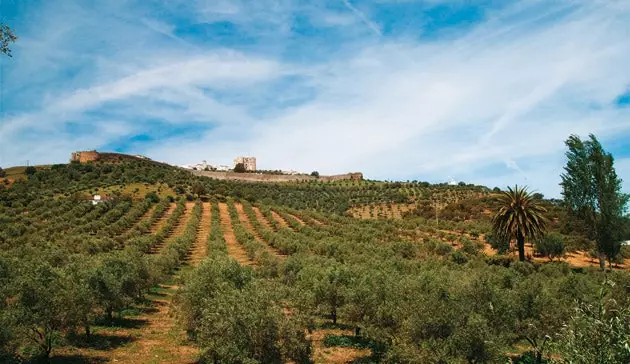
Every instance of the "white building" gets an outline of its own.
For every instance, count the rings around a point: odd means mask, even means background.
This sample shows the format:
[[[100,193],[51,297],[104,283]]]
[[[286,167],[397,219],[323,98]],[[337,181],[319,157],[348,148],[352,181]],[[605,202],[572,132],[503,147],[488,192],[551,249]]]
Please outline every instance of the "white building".
[[[94,206],[100,203],[105,201],[105,199],[103,199],[101,195],[94,195],[92,199],[90,200]]]

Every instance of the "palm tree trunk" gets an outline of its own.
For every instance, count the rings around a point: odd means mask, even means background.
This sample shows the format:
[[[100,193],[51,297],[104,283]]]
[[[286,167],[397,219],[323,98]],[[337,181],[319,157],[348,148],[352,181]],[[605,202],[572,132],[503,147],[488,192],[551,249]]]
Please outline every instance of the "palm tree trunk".
[[[521,261],[525,261],[525,253],[524,249],[525,239],[521,234],[517,234],[517,243],[519,255],[519,260]]]

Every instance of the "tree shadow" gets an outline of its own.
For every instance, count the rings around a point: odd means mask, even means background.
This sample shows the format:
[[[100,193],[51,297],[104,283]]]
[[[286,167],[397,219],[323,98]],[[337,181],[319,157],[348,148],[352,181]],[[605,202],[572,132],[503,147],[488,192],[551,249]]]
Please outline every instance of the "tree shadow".
[[[128,336],[123,336],[98,333],[94,333],[88,339],[85,335],[75,334],[67,335],[68,344],[78,348],[87,348],[99,350],[104,350],[113,349],[130,343],[136,339]]]
[[[147,321],[146,319],[130,318],[120,318],[116,317],[111,320],[105,320],[97,322],[97,326],[110,327],[128,329],[138,329],[146,325]]]
[[[51,357],[48,363],[53,364],[99,364],[108,362],[108,359],[104,357],[90,357],[82,355],[76,354],[74,355],[60,355]]]

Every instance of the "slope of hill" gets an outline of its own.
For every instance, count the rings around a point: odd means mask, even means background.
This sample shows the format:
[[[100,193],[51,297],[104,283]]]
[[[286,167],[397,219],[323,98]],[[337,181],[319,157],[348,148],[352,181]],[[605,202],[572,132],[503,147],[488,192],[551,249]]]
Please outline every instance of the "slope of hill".
[[[204,361],[276,363],[417,362],[503,362],[531,351],[562,356],[560,345],[544,352],[538,344],[548,336],[559,345],[568,334],[564,325],[579,328],[589,311],[575,317],[573,313],[585,303],[605,305],[611,315],[630,305],[629,274],[620,268],[605,277],[616,286],[602,289],[602,274],[587,264],[580,267],[533,257],[532,262],[515,262],[513,255],[499,255],[486,244],[490,215],[495,209],[487,187],[368,181],[307,182],[274,184],[214,180],[148,160],[111,155],[91,164],[50,165],[0,189],[0,361],[17,361],[40,354],[59,362],[143,362]],[[552,230],[568,237],[579,236],[560,208],[548,202]],[[104,192],[115,198],[96,205],[81,199],[84,193]],[[588,328],[603,340],[614,340],[622,328]]]

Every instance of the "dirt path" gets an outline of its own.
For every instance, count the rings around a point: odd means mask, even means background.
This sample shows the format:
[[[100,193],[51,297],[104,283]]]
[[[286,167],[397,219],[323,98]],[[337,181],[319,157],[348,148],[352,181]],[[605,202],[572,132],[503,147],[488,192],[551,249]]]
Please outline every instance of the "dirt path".
[[[271,224],[262,213],[259,209],[260,208],[252,206],[252,210],[253,209],[258,220],[259,221],[269,229],[273,231],[275,231],[274,227]]]
[[[286,258],[286,255],[282,254],[277,250],[267,244],[253,227],[247,215],[244,211],[242,204],[238,203],[235,203],[235,206],[239,215],[240,220],[242,225],[254,236],[257,241],[264,245],[268,252],[280,258]]]
[[[164,225],[175,209],[176,207],[176,203],[171,203],[168,208],[162,215],[154,224],[150,229],[149,231],[153,234],[160,230]]]
[[[291,214],[287,214],[291,217],[298,222],[301,226],[305,226],[307,224],[304,221],[295,215]]]
[[[131,363],[195,363],[198,358],[199,352],[196,348],[183,344],[187,341],[185,332],[178,327],[171,312],[171,298],[177,287],[170,285],[160,285],[159,295],[150,299],[152,307],[144,311],[141,315],[133,319],[145,321],[141,327],[129,330],[128,334],[131,340],[130,344],[114,349],[111,353],[110,362]]]
[[[157,244],[150,249],[150,254],[157,254],[168,242],[174,238],[183,234],[190,219],[192,215],[192,210],[195,204],[192,202],[186,202],[184,213],[180,217],[175,226],[166,239],[158,244]]]
[[[288,229],[294,230],[283,217],[276,212],[272,210],[271,209],[271,213],[274,219],[279,223],[281,227],[286,228],[290,228]]]
[[[315,364],[335,364],[350,363],[360,359],[369,357],[371,354],[371,350],[367,349],[361,349],[349,347],[325,347],[323,343],[324,340],[327,335],[353,335],[353,330],[329,329],[319,329],[314,331],[309,336],[312,341],[313,347],[313,358]]]
[[[233,231],[232,225],[229,213],[227,204],[223,203],[219,203],[220,219],[220,224],[222,229],[224,233],[224,237],[226,242],[228,254],[232,257],[241,265],[251,265],[252,263],[249,259],[246,251],[238,242]]]
[[[211,226],[211,209],[212,207],[210,203],[204,202],[202,205],[202,214],[199,226],[197,232],[197,238],[194,243],[190,253],[187,259],[189,264],[196,267],[207,255],[207,247]]]
[[[151,295],[147,296],[149,305],[139,308],[139,315],[127,317],[114,326],[100,326],[92,327],[92,338],[90,342],[56,348],[51,358],[51,363],[91,363],[95,364],[110,363],[154,364],[163,363],[178,363],[192,364],[198,361],[199,353],[198,349],[187,344],[187,338],[185,332],[177,326],[174,316],[171,312],[171,299],[178,287],[164,284],[158,287]]]
[[[141,222],[146,220],[150,218],[154,211],[156,207],[156,205],[154,204],[128,228],[123,231],[123,232],[117,235],[122,236],[124,236],[134,230]]]

